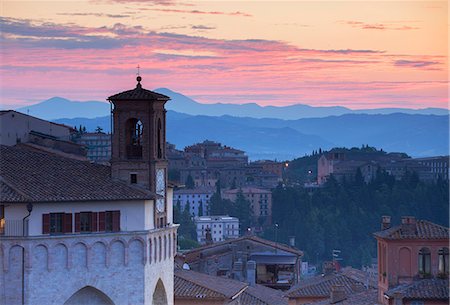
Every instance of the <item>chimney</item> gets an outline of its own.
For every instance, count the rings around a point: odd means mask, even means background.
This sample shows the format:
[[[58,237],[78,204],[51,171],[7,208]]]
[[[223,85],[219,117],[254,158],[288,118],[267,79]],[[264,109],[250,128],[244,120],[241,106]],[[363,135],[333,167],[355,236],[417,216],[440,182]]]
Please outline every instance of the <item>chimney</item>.
[[[383,216],[382,215],[382,219],[381,230],[385,230],[390,228],[391,226],[391,216],[385,216],[387,215]]]
[[[415,235],[416,233],[416,221],[415,217],[411,216],[404,216],[402,217],[401,232],[405,235]]]
[[[335,267],[333,262],[329,261],[325,261],[324,263],[323,261],[323,265],[322,267],[324,276],[325,275],[329,275],[331,274],[335,271]]]
[[[346,294],[345,290],[344,285],[340,285],[336,284],[331,287],[331,291],[330,302],[332,304],[342,301],[346,299]]]
[[[394,302],[392,303],[395,305],[402,305],[403,303],[403,297],[404,297],[402,293],[400,292],[395,292],[393,295]]]
[[[294,248],[295,248],[295,236],[289,236],[289,245]]]
[[[252,260],[248,260],[250,261],[247,261],[247,281],[250,286],[255,286],[256,282],[256,262]]]
[[[242,271],[243,267],[243,264],[241,260],[239,260],[235,262],[234,261],[233,270],[234,279],[238,280],[239,281],[243,281]]]
[[[212,238],[211,230],[210,228],[206,228],[205,236],[206,244],[209,245],[213,243]]]

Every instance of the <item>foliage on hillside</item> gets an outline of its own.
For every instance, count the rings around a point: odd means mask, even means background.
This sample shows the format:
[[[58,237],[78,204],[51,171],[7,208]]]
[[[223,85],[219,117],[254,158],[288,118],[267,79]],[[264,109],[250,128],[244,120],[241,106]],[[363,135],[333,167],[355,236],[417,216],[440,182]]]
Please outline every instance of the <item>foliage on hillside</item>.
[[[315,263],[331,259],[332,249],[340,249],[344,265],[351,265],[355,267],[369,264],[371,258],[376,258],[376,243],[372,233],[380,230],[381,215],[392,215],[393,226],[399,224],[402,216],[414,216],[419,219],[428,220],[443,225],[448,226],[449,203],[448,182],[441,180],[433,184],[426,184],[419,181],[418,176],[414,173],[407,173],[401,181],[397,181],[391,176],[379,170],[377,177],[374,181],[368,184],[364,183],[361,175],[355,175],[354,181],[344,181],[340,184],[332,177],[323,188],[311,189],[296,187],[284,188],[280,186],[273,191],[273,223],[279,225],[276,233],[275,226],[265,231],[264,237],[286,243],[289,236],[296,236],[296,246],[305,252],[305,260]]]

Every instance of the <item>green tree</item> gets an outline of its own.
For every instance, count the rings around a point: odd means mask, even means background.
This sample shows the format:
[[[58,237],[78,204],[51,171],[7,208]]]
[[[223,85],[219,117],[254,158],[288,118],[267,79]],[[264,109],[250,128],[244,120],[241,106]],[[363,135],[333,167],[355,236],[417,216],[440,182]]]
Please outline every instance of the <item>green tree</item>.
[[[241,189],[240,188],[237,194],[236,200],[234,203],[234,213],[230,213],[230,215],[238,218],[240,223],[240,234],[243,235],[247,229],[247,228],[252,227],[253,223],[252,219],[253,215],[253,212],[251,208],[250,203],[245,197]]]
[[[198,208],[198,216],[203,216],[203,202],[200,200]]]
[[[191,175],[190,173],[187,177],[185,184],[186,188],[191,189],[193,189],[195,187],[195,183],[192,176]]]

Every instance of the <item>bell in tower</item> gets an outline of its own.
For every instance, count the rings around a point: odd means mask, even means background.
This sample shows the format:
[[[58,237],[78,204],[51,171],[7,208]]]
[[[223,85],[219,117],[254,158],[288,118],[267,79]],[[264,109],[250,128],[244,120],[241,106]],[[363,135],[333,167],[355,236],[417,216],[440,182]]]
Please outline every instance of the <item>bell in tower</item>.
[[[167,162],[165,150],[166,142],[166,115],[165,104],[170,98],[164,95],[142,88],[141,82],[142,78],[138,75],[136,88],[113,95],[107,99],[113,104],[112,116],[113,123],[111,170],[112,177],[149,190],[155,193],[157,197],[155,204],[155,225],[162,226],[167,222],[166,214],[167,206],[166,197],[167,175]]]

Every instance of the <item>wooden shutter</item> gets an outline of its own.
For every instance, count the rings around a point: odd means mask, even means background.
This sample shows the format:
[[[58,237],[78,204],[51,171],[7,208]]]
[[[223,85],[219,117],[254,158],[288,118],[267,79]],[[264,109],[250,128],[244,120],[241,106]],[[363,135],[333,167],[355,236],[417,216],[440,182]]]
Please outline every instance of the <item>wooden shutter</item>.
[[[99,212],[98,215],[99,215],[98,220],[99,218],[98,227],[98,231],[105,231],[105,212]]]
[[[45,234],[49,234],[50,232],[50,214],[43,214],[42,229],[42,233]]]
[[[80,225],[81,227],[80,218],[80,213],[75,213],[75,232],[80,232]]]
[[[120,211],[112,211],[112,227],[114,232],[116,232],[120,231]]]
[[[63,224],[63,232],[66,233],[72,233],[72,215],[71,213],[67,213],[64,215]]]
[[[96,212],[92,212],[91,215],[91,231],[93,232],[97,232],[98,230],[97,223],[98,225],[97,219],[98,213]]]

